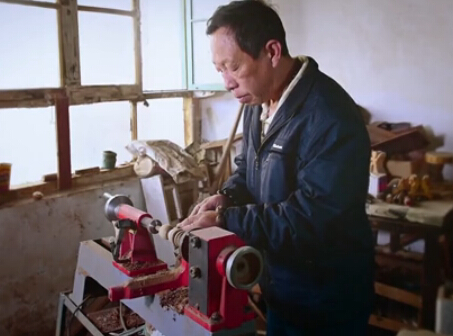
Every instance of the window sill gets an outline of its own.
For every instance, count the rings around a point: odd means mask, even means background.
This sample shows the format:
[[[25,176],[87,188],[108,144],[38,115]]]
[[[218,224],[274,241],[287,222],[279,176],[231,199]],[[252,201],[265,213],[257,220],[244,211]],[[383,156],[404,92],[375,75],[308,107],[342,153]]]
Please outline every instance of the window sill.
[[[13,206],[20,201],[34,198],[33,193],[38,192],[47,197],[64,193],[73,192],[77,190],[95,186],[102,186],[104,183],[127,179],[136,176],[136,175],[133,169],[133,163],[129,163],[115,168],[111,170],[101,170],[93,173],[77,174],[72,174],[72,186],[70,189],[62,191],[58,189],[58,180],[33,183],[23,185],[13,186],[11,188],[8,192],[0,193],[0,208]]]

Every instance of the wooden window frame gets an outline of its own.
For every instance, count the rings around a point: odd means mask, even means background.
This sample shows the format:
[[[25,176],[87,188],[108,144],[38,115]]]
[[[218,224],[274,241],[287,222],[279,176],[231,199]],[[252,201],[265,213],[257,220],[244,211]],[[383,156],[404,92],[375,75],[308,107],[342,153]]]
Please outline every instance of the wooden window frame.
[[[30,183],[25,185],[13,186],[9,192],[0,195],[0,204],[11,201],[31,197],[34,191],[38,191],[49,194],[68,189],[81,187],[134,176],[132,163],[110,170],[88,175],[72,174],[71,163],[69,112],[71,106],[109,102],[129,101],[131,106],[130,120],[131,130],[131,140],[137,140],[137,103],[152,99],[173,98],[183,98],[184,114],[185,145],[200,144],[198,98],[194,97],[194,92],[190,90],[163,90],[143,91],[143,82],[140,25],[141,27],[140,0],[132,0],[132,11],[108,8],[77,5],[77,0],[59,0],[55,3],[26,0],[0,0],[3,3],[52,9],[57,10],[58,18],[59,53],[60,61],[60,87],[46,88],[0,90],[0,108],[31,108],[55,106],[57,134],[58,164],[56,177],[43,182]],[[85,11],[133,17],[135,76],[135,83],[131,85],[81,85],[78,18],[78,11]]]

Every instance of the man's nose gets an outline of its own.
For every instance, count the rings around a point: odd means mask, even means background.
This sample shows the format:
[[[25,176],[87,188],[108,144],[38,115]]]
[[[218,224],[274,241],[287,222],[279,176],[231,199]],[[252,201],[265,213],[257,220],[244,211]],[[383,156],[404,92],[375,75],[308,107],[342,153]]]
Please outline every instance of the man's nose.
[[[225,85],[225,88],[229,91],[231,91],[237,88],[238,86],[237,82],[230,76],[229,75],[224,73],[223,76],[224,81]]]

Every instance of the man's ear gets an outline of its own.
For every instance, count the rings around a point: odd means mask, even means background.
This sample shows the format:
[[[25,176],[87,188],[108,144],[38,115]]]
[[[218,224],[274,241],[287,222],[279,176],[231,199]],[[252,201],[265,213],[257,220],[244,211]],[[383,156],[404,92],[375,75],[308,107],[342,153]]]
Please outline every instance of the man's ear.
[[[281,52],[282,48],[280,42],[276,40],[270,40],[266,43],[265,47],[265,51],[266,55],[270,60],[273,68],[274,67],[275,68],[278,64],[281,58]]]

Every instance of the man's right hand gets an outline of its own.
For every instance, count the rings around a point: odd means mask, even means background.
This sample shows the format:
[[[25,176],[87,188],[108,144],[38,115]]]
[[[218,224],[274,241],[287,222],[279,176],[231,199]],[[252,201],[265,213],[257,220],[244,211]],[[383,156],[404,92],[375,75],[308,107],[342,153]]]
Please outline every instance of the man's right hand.
[[[215,210],[219,206],[221,206],[225,208],[229,206],[230,205],[230,201],[228,197],[227,197],[223,195],[218,194],[208,197],[201,202],[197,205],[196,205],[189,216],[190,217],[206,211]]]

